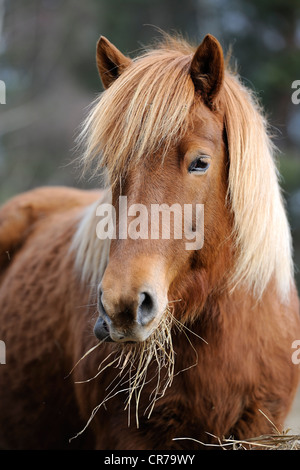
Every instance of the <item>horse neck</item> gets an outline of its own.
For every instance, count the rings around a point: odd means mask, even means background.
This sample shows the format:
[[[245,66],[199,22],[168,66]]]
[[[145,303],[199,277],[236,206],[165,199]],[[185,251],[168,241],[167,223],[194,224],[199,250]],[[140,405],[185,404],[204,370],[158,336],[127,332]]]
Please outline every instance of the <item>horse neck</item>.
[[[258,301],[249,290],[239,287],[232,291],[229,287],[218,292],[213,290],[204,303],[197,312],[192,312],[191,321],[185,320],[186,329],[183,328],[180,334],[174,334],[174,348],[176,356],[178,370],[187,368],[197,361],[197,367],[192,367],[184,380],[193,379],[201,374],[210,373],[210,368],[223,367],[226,363],[231,365],[240,361],[241,354],[246,351],[254,351],[257,355],[267,343],[266,339],[281,334],[283,329],[292,329],[290,315],[291,305],[283,306],[276,290],[275,280],[271,280],[262,298]],[[282,318],[286,318],[284,324]]]

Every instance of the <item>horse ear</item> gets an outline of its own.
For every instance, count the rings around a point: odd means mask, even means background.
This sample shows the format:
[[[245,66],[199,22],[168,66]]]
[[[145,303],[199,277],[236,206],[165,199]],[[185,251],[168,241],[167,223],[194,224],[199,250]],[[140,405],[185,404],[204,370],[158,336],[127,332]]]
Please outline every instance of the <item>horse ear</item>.
[[[200,93],[207,104],[211,106],[212,105],[220,90],[224,79],[224,64],[223,51],[221,45],[214,36],[207,34],[202,42],[198,47],[192,59],[190,70],[190,74],[194,84],[196,92]]]
[[[98,69],[104,88],[108,88],[121,74],[132,62],[131,59],[125,56],[107,39],[103,36],[101,36],[97,44],[97,49],[96,60]]]

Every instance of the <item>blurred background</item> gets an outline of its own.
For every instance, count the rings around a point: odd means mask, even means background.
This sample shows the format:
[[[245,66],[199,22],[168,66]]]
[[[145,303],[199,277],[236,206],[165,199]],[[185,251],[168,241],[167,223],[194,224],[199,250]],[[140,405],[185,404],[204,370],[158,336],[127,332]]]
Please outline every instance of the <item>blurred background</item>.
[[[276,145],[279,150],[279,163],[283,187],[293,232],[296,265],[300,266],[300,105],[293,104],[291,97],[293,92],[292,83],[300,78],[300,0],[242,0],[87,0],[80,2],[73,0],[0,0],[0,79],[6,83],[6,104],[0,104],[0,203],[15,194],[40,185],[61,184],[83,187],[95,186],[96,182],[82,181],[74,164],[74,142],[79,126],[87,112],[87,107],[102,89],[95,64],[95,45],[100,34],[105,35],[125,53],[135,56],[143,46],[159,35],[155,26],[169,32],[178,31],[197,45],[208,31],[219,39],[225,51],[231,51],[233,61],[246,84],[256,91],[267,113]],[[297,272],[297,280],[300,288],[300,276]]]

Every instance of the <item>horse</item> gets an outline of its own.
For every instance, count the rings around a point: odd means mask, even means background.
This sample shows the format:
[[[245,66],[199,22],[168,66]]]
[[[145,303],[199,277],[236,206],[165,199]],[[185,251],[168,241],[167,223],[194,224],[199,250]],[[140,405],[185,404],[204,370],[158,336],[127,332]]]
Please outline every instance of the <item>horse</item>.
[[[97,43],[96,60],[104,90],[92,104],[78,136],[82,172],[89,171],[100,181],[98,191],[63,187],[39,187],[17,195],[3,204],[0,214],[0,337],[6,347],[6,364],[0,365],[0,449],[196,450],[210,448],[230,437],[241,440],[282,430],[299,383],[299,366],[292,361],[292,344],[300,335],[299,302],[294,278],[291,235],[279,182],[275,149],[264,113],[255,95],[229,66],[218,39],[208,34],[196,48],[181,37],[166,36],[133,59],[126,56],[102,35]],[[187,232],[170,231],[170,236],[163,236],[168,221],[185,221]],[[158,222],[145,227],[142,213],[151,214],[154,206],[160,209]],[[186,246],[202,227],[204,236],[201,246]],[[191,207],[186,218],[181,209]],[[125,214],[119,200],[127,203]],[[197,206],[204,208],[198,218]]]

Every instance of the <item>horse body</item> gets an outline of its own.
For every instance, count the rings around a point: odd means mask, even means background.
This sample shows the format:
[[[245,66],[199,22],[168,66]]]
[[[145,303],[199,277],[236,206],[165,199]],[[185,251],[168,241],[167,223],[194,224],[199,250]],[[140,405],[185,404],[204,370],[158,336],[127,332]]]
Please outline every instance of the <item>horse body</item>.
[[[73,341],[69,334],[68,327],[73,308],[78,309],[82,301],[71,282],[66,284],[61,280],[73,275],[70,261],[66,261],[68,242],[74,228],[74,216],[82,206],[80,199],[92,199],[89,194],[84,195],[76,191],[61,189],[52,190],[44,188],[13,199],[2,209],[1,227],[3,227],[1,245],[6,247],[4,269],[1,275],[1,334],[5,340],[10,363],[9,367],[1,369],[1,448],[16,448],[39,447],[44,448],[59,441],[60,432],[69,425],[64,418],[60,419],[62,409],[69,406],[72,411],[73,392],[64,378],[68,373],[68,367],[73,366],[72,357]],[[44,441],[45,430],[52,421],[51,414],[58,426],[57,430],[48,434],[48,438]],[[63,383],[68,390],[67,394],[62,397],[52,391],[59,390]],[[13,233],[15,238],[13,245],[12,237],[6,238],[7,233]],[[69,205],[63,204],[69,196]],[[65,294],[71,303],[65,302]],[[70,414],[76,417],[76,409]],[[48,242],[51,231],[51,243]]]
[[[88,133],[88,158],[94,158],[99,149],[110,178],[111,190],[101,194],[64,188],[42,188],[16,197],[3,206],[0,213],[0,313],[0,338],[5,341],[7,352],[6,364],[0,367],[0,448],[186,449],[200,449],[200,443],[175,438],[192,438],[205,443],[214,443],[223,436],[241,439],[271,432],[273,426],[282,427],[298,385],[299,369],[291,360],[292,343],[300,334],[299,303],[291,271],[289,232],[262,119],[245,91],[230,77],[225,78],[220,45],[209,36],[194,53],[177,43],[171,50],[162,49],[133,63],[103,38],[98,43],[97,62],[104,85],[108,88],[88,119],[83,133]],[[136,239],[117,237],[111,240],[99,240],[96,235],[96,207],[109,201],[117,208],[120,195],[126,195],[129,203],[138,202],[150,210],[150,204],[203,203],[205,207],[205,241],[202,249],[192,252],[184,249],[184,240]],[[173,76],[171,86],[166,77],[172,70]],[[172,100],[166,96],[167,84]]]

